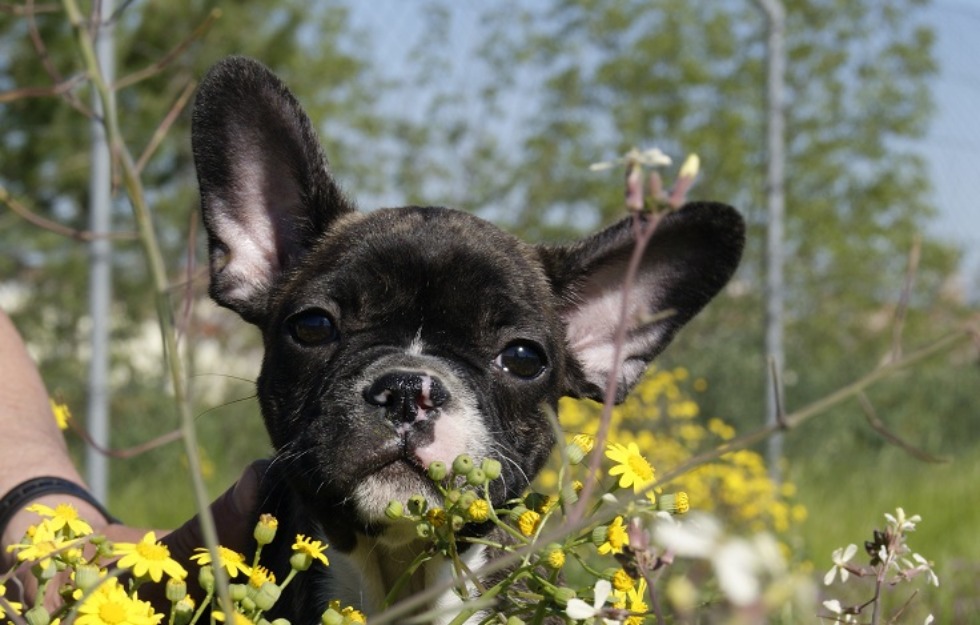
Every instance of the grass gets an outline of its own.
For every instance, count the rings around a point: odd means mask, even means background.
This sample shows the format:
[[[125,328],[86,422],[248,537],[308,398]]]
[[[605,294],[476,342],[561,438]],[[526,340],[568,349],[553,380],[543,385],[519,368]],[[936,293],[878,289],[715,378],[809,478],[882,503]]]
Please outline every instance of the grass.
[[[873,454],[848,454],[834,458],[811,458],[801,461],[794,467],[791,477],[798,486],[799,500],[808,507],[809,515],[801,530],[804,555],[813,565],[817,575],[831,568],[830,554],[836,548],[855,542],[860,548],[871,537],[873,529],[884,527],[884,513],[902,507],[909,514],[921,514],[922,521],[908,543],[913,550],[932,561],[941,581],[938,589],[919,582],[893,591],[892,606],[895,610],[911,593],[912,588],[921,589],[914,601],[914,614],[931,612],[939,623],[959,624],[976,623],[980,602],[980,450],[980,446],[960,452],[948,465],[921,464],[892,447]],[[905,623],[923,622],[910,616],[899,621]]]

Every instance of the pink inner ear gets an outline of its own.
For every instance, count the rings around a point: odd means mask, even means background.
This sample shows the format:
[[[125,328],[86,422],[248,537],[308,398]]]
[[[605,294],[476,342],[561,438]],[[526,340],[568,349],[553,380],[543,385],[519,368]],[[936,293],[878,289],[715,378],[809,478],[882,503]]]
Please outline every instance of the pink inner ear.
[[[571,307],[564,314],[567,330],[567,340],[590,382],[603,389],[613,364],[615,337],[623,303],[619,280],[613,277],[609,280],[595,279],[580,296],[578,304]],[[620,356],[624,363],[620,371],[620,378],[629,381],[635,380],[642,372],[646,364],[645,360],[635,360],[639,356],[649,353],[663,337],[663,330],[657,325],[637,331],[645,319],[658,312],[650,308],[651,303],[656,305],[657,291],[652,281],[640,279],[628,298],[627,330],[626,339]]]
[[[228,277],[226,284],[232,285],[225,294],[229,301],[248,301],[257,293],[268,287],[283,270],[282,261],[295,253],[296,242],[290,231],[291,216],[302,211],[295,183],[275,176],[259,163],[243,163],[236,167],[235,179],[239,181],[234,190],[234,206],[223,198],[210,210],[213,217],[212,228],[228,250],[220,272]]]

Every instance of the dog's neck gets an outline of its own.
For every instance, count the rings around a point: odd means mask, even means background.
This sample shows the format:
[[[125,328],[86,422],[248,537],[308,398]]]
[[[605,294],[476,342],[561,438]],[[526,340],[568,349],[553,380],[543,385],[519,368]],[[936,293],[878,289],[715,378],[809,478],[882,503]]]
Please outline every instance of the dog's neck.
[[[448,623],[459,614],[462,601],[459,596],[459,585],[454,583],[454,562],[438,554],[418,566],[407,580],[403,578],[426,548],[426,544],[416,541],[394,545],[382,539],[359,536],[355,548],[339,558],[336,567],[332,556],[333,580],[348,605],[361,605],[368,615],[380,612],[388,595],[394,593],[388,604],[393,605],[406,598],[435,587],[445,588],[437,597],[416,613],[432,611],[438,613],[430,622],[437,623]],[[463,570],[475,571],[486,563],[485,547],[474,545],[459,555]],[[468,584],[465,594],[474,598],[478,594],[473,584]],[[477,623],[480,614],[475,614],[472,620]]]

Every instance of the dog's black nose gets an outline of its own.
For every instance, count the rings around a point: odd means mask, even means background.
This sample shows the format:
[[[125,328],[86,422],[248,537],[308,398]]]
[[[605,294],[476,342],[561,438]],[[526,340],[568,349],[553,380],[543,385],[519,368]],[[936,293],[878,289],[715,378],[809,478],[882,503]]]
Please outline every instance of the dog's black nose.
[[[450,399],[450,394],[438,377],[423,372],[396,370],[382,375],[364,390],[365,401],[373,405],[386,408],[390,418],[408,423],[428,418],[434,411]]]

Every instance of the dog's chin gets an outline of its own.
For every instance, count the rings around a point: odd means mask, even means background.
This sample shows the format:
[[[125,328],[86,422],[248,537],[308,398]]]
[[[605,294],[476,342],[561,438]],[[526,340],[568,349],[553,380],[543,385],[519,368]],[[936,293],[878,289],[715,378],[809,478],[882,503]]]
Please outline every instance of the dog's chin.
[[[405,460],[397,460],[384,466],[362,479],[351,495],[357,514],[365,527],[382,528],[382,533],[393,537],[402,533],[400,529],[407,523],[394,521],[387,516],[386,511],[390,503],[394,501],[404,504],[414,495],[421,495],[425,497],[430,507],[443,505],[438,492],[433,484],[419,467]],[[413,524],[408,524],[412,539],[415,537]]]

